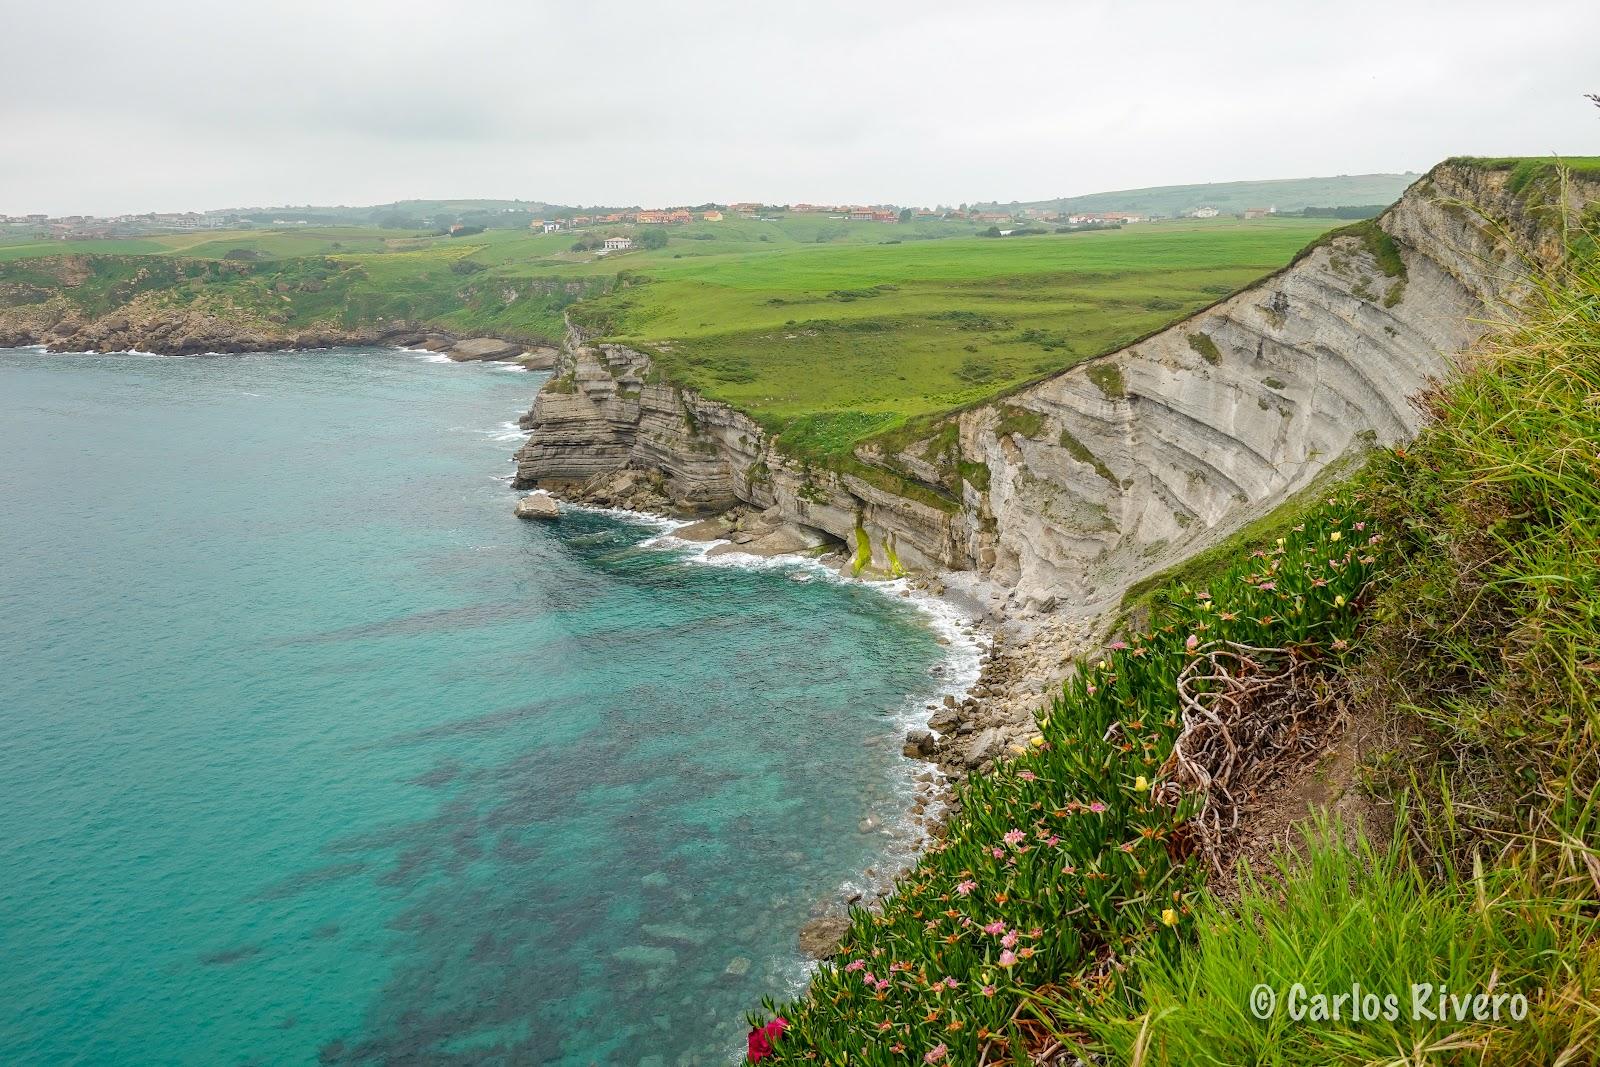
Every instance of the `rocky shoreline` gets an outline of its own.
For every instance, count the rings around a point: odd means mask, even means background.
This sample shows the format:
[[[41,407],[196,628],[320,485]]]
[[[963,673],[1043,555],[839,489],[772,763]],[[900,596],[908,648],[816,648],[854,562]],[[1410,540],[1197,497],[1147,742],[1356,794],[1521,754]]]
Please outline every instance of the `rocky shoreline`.
[[[216,355],[274,351],[295,351],[347,347],[417,348],[440,353],[455,361],[497,361],[518,363],[530,370],[551,370],[557,362],[558,350],[549,344],[488,336],[466,336],[414,323],[395,322],[388,325],[349,329],[328,325],[294,328],[192,308],[164,308],[157,312],[123,308],[94,318],[52,305],[40,305],[0,314],[0,348],[43,347],[51,352],[136,352],[170,356]]]

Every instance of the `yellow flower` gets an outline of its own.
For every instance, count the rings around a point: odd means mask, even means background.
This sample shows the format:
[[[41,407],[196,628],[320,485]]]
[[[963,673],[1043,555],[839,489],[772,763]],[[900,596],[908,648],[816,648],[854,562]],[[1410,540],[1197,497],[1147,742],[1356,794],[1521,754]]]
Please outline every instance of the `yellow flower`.
[[[1145,776],[1141,775],[1136,778],[1135,785],[1135,789],[1142,792],[1148,790],[1149,786],[1148,780]]]
[[[1106,660],[1103,659],[1097,662],[1097,668],[1103,670],[1107,668],[1108,664]]]
[[[1031,739],[1031,744],[1035,747],[1042,747],[1045,743],[1043,736],[1037,736]]]
[[[1341,540],[1342,535],[1340,531],[1334,531],[1330,536],[1330,540],[1334,542]]]
[[[1334,603],[1336,607],[1341,607],[1345,605],[1347,599],[1341,594],[1335,596]]]
[[[1286,546],[1286,540],[1283,536],[1276,539],[1276,543],[1279,548]]]
[[[1161,912],[1160,919],[1163,924],[1170,927],[1176,925],[1179,921],[1177,912],[1171,908],[1166,908]]]

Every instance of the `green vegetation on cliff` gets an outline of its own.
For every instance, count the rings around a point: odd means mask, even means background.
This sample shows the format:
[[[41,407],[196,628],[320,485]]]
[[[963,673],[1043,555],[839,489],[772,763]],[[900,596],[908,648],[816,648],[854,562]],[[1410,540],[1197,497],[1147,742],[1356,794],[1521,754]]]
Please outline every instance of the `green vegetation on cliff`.
[[[877,913],[858,909],[840,955],[821,968],[801,1001],[766,1008],[789,1019],[777,1062],[800,1064],[1024,1064],[1058,1049],[1106,1063],[1507,1064],[1591,1062],[1600,1029],[1600,545],[1600,267],[1586,261],[1545,282],[1518,325],[1500,334],[1465,374],[1434,397],[1434,423],[1411,445],[1378,455],[1345,485],[1255,528],[1263,539],[1151,594],[1147,619],[1123,641],[1087,658],[1041,718],[1042,743],[965,786],[947,833]],[[1361,765],[1335,786],[1368,811],[1363,827],[1323,824],[1297,852],[1247,866],[1233,895],[1209,884],[1195,846],[1209,841],[1189,767],[1218,736],[1195,708],[1209,707],[1237,730],[1293,721],[1290,734],[1262,733],[1240,750],[1246,758],[1300,735],[1315,753],[1348,715],[1367,737]],[[1360,988],[1399,999],[1396,1018],[1295,1020],[1288,1011],[1291,984],[1330,996]],[[1441,987],[1498,1019],[1412,1013],[1412,983]],[[1273,988],[1276,1009],[1264,1020],[1250,1011],[1258,984]],[[1249,785],[1271,797],[1270,776]],[[1172,755],[1183,731],[1185,761]]]

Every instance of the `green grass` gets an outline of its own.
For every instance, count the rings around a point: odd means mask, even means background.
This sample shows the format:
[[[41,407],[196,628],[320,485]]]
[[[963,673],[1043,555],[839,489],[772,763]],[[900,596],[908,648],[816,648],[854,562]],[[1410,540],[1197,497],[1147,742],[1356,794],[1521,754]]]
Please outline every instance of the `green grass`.
[[[751,252],[678,261],[660,260],[643,271],[650,282],[625,288],[582,308],[583,320],[606,336],[650,350],[671,378],[749,413],[791,450],[816,460],[846,452],[865,437],[976,402],[1121,346],[1258,279],[1327,227],[1315,221],[1265,220],[1246,224],[1179,223],[1007,240],[958,239],[891,246],[798,247],[779,255]],[[816,433],[819,420],[841,432]]]
[[[1049,997],[1057,1017],[1088,1047],[1109,1052],[1112,1062],[1165,1067],[1217,1064],[1269,1063],[1286,1067],[1325,1067],[1330,1064],[1447,1063],[1551,1064],[1592,1049],[1600,1016],[1589,999],[1600,984],[1600,917],[1569,900],[1558,884],[1558,849],[1530,849],[1503,865],[1439,883],[1415,865],[1400,838],[1380,852],[1363,839],[1348,849],[1331,826],[1311,833],[1304,857],[1283,858],[1276,869],[1247,875],[1237,905],[1207,897],[1194,909],[1194,941],[1153,940],[1126,977],[1132,1003]],[[1439,1016],[1439,989],[1465,997],[1484,995],[1490,1020],[1482,1022],[1443,1017],[1413,1016],[1413,983],[1433,987],[1419,991],[1430,1015]],[[1332,996],[1346,995],[1337,1019],[1292,1018],[1291,1005],[1309,1014],[1319,993],[1332,1016]],[[1265,985],[1277,999],[1271,1018],[1258,1020],[1249,1010],[1256,988]],[[1352,1021],[1352,994],[1367,1003],[1353,1011],[1372,1013]],[[1413,1049],[1415,1058],[1394,1058]]]

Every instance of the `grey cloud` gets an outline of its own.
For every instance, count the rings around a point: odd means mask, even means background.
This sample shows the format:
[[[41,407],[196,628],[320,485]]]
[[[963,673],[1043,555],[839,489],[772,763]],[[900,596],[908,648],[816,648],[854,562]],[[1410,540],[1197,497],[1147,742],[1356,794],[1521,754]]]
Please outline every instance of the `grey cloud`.
[[[1591,43],[1600,37],[1600,8],[1586,0],[1531,0],[1509,17],[1503,3],[1358,0],[1332,7],[1236,0],[1200,8],[1178,2],[813,2],[805,4],[471,0],[463,2],[261,0],[255,4],[1,0],[0,212],[179,209],[290,202],[370,202],[412,196],[517,196],[569,202],[658,203],[735,199],[937,202],[1038,197],[1134,185],[1420,168],[1453,153],[1595,152],[1600,121],[1580,93],[1600,91]]]

